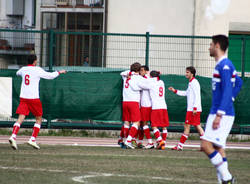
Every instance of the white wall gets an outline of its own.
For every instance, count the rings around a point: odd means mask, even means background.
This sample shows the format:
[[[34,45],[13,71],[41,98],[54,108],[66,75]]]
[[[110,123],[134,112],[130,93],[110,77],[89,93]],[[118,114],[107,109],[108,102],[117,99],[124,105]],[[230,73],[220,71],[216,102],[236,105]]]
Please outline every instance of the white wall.
[[[207,36],[211,36],[217,34],[223,34],[228,35],[230,31],[243,31],[250,32],[250,1],[242,0],[211,0],[207,1],[201,0],[197,0],[195,24],[195,35]],[[207,76],[211,76],[215,63],[214,59],[210,57],[208,53],[197,53],[195,56],[197,61],[195,65],[200,71],[203,75]],[[200,46],[196,46],[195,48],[198,52]],[[207,51],[209,46],[210,39],[207,44]]]
[[[124,33],[145,34],[146,32],[150,32],[150,34],[175,35],[192,35],[193,29],[193,19],[194,7],[193,0],[186,1],[180,0],[159,0],[155,1],[149,0],[109,0],[108,7],[108,25],[107,29],[109,33]],[[175,73],[182,74],[184,71],[181,66],[185,66],[190,65],[190,61],[191,54],[187,53],[180,53],[177,55],[173,55],[174,51],[183,46],[174,44],[174,42],[179,39],[155,38],[150,38],[150,50],[149,61],[151,69],[159,70],[163,73]],[[135,62],[139,62],[145,65],[145,53],[146,37],[109,37],[107,44],[107,67],[129,68],[129,65]],[[184,45],[185,49],[191,50],[191,43],[189,39],[190,45]],[[164,41],[169,43],[169,45],[163,45]],[[173,63],[177,66],[173,69]],[[171,44],[172,48],[169,48]]]
[[[148,30],[152,34],[185,35],[206,36],[211,36],[215,34],[224,34],[228,35],[230,31],[246,31],[250,32],[250,1],[246,0],[192,0],[187,1],[181,0],[132,0],[109,0],[108,13],[108,32],[113,33],[134,33],[145,34]],[[214,59],[209,56],[208,48],[211,41],[210,39],[193,39],[194,45],[192,49],[192,40],[176,39],[163,39],[152,38],[150,44],[150,56],[151,68],[160,70],[163,73],[171,73],[180,74],[185,71],[185,67],[193,63],[197,70],[198,75],[211,76],[215,63]],[[135,61],[141,61],[144,65],[143,50],[143,45],[133,50],[141,50],[140,54],[131,53],[124,48],[121,55],[126,55],[129,59],[124,58],[122,59],[118,57],[120,51],[116,51],[117,58],[107,58],[107,65],[113,66],[115,62],[118,65],[128,66]],[[108,48],[114,48],[116,43],[114,40],[108,42]],[[110,49],[107,53],[108,56],[113,56],[115,49]],[[180,44],[175,44],[176,40]],[[193,62],[192,60],[193,53]]]
[[[210,36],[216,34],[224,34],[228,35],[229,31],[233,31],[230,27],[229,25],[233,23],[244,24],[248,25],[248,30],[241,30],[244,31],[250,31],[250,9],[249,11],[250,5],[250,1],[242,0],[211,0],[207,1],[201,0],[197,0],[197,5],[196,10],[197,14],[196,19],[196,25],[195,34],[198,35],[205,35]]]
[[[192,26],[194,8],[193,5],[193,0],[183,1],[185,0],[125,0],[109,0],[108,7],[108,32],[113,33],[144,33],[148,31],[153,34],[171,34],[178,35],[182,34],[187,35],[192,35]]]

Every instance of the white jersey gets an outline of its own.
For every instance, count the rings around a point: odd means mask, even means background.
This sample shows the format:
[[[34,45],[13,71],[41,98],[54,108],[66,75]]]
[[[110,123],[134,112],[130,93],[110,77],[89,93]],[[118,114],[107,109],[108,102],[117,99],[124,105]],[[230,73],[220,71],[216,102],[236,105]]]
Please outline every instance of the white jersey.
[[[149,90],[145,89],[141,91],[141,102],[140,100],[141,107],[151,107],[152,105],[151,99],[150,96]],[[149,79],[150,77],[147,73],[144,77],[145,79]]]
[[[200,86],[200,85],[197,79],[194,78],[189,81],[188,87],[186,91],[177,90],[176,94],[180,96],[187,96],[187,111],[191,111],[196,110],[199,112],[203,111],[202,110],[201,103]]]
[[[163,81],[162,80],[158,80],[155,76],[155,78],[145,79],[140,80],[137,85],[133,85],[134,89],[138,89],[142,90],[144,89],[148,89],[150,94],[152,105],[152,110],[161,109],[167,109],[167,107],[165,99],[165,86]]]
[[[21,87],[20,98],[31,99],[38,99],[39,97],[39,84],[40,78],[48,79],[52,79],[56,78],[59,74],[59,72],[52,72],[52,73],[44,71],[43,69],[37,66],[29,65],[24,67],[23,67],[17,71],[17,75],[22,77],[22,82]]]
[[[121,75],[123,79],[123,101],[126,102],[140,102],[140,90],[133,90],[131,86],[132,85],[136,84],[139,79],[139,78],[143,78],[138,74],[133,72],[130,77],[129,80],[127,77],[130,72],[129,70],[127,71],[121,72],[120,76]]]

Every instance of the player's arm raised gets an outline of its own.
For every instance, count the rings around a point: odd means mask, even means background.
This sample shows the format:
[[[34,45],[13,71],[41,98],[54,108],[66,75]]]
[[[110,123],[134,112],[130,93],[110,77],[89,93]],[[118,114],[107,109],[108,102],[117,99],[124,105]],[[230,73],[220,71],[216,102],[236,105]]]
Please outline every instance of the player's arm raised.
[[[45,71],[41,68],[39,72],[41,78],[48,79],[53,79],[57,77],[61,74],[66,73],[66,72],[67,71],[63,70],[52,72],[47,72]]]
[[[180,96],[187,96],[187,91],[177,90],[171,86],[171,87],[168,88],[168,90],[169,90]]]
[[[135,81],[132,81],[131,86],[132,89],[135,90],[146,90],[144,89],[149,90],[151,87],[150,82],[151,81],[142,77],[140,77],[139,80]]]

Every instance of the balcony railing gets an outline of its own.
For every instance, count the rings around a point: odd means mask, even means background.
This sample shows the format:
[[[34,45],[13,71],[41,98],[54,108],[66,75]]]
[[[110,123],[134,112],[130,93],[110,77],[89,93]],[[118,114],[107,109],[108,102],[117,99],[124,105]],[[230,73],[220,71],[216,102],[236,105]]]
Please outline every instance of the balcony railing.
[[[74,7],[81,6],[98,7],[102,7],[103,5],[103,1],[105,0],[41,0],[41,6],[46,7],[51,6],[56,7],[54,6],[59,7],[71,6]]]

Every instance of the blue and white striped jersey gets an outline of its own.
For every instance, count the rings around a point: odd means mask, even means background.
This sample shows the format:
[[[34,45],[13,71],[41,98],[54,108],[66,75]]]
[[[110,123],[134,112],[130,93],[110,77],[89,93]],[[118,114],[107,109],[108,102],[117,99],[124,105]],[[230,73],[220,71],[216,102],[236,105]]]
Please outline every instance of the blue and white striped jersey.
[[[224,56],[217,62],[213,75],[212,82],[212,106],[210,110],[210,114],[212,114],[221,113],[219,114],[234,116],[235,114],[234,109],[233,102],[240,90],[242,85],[242,81],[240,77],[238,76],[234,66],[230,60]]]

